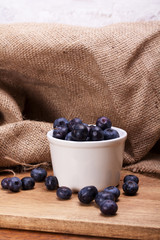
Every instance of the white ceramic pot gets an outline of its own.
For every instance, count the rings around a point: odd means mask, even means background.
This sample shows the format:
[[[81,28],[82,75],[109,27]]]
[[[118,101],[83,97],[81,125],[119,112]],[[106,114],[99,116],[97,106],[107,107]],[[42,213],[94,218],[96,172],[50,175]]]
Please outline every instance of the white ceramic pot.
[[[78,191],[82,188],[86,186],[93,185],[100,191],[109,186],[118,186],[120,179],[120,174],[122,166],[123,161],[123,157],[125,142],[127,135],[126,131],[115,127],[111,127],[119,132],[120,137],[115,139],[110,140],[96,141],[90,141],[80,142],[63,140],[57,139],[52,137],[53,133],[53,129],[47,133],[47,137],[50,144],[50,150],[53,169],[53,173],[57,178],[60,186],[66,186],[72,189],[72,191]]]

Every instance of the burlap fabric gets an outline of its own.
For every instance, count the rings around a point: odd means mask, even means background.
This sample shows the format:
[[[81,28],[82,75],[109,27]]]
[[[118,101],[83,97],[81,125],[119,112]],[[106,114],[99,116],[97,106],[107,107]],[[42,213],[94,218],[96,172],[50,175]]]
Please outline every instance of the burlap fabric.
[[[160,22],[116,24],[100,28],[91,28],[61,25],[57,24],[20,24],[0,25],[0,167],[10,167],[16,165],[9,158],[13,159],[21,164],[26,163],[33,163],[50,162],[49,146],[46,136],[47,131],[51,129],[54,118],[63,117],[70,119],[77,117],[88,123],[94,123],[99,116],[108,116],[112,121],[113,125],[125,129],[128,134],[124,158],[124,166],[133,171],[153,172],[160,173],[160,144],[157,142],[157,153],[151,154],[150,151],[160,138]]]

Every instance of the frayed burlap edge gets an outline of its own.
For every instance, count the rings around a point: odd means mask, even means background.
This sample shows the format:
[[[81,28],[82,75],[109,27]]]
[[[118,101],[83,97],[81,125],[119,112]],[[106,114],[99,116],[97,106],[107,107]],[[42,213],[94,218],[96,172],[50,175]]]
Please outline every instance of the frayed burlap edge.
[[[15,166],[10,167],[6,168],[0,168],[0,175],[2,172],[2,174],[6,173],[9,174],[13,174],[15,176],[17,172],[22,173],[20,172],[25,172],[30,171],[35,168],[41,167],[47,170],[52,168],[52,166],[50,162],[44,162],[36,163],[32,164],[23,162],[23,163],[16,160],[10,157],[6,156],[3,158],[10,163],[14,164]]]

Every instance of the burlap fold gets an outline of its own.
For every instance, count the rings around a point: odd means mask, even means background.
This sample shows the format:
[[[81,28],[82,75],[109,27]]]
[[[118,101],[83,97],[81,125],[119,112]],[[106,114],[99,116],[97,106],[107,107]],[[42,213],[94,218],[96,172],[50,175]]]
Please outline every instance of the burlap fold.
[[[106,116],[110,118],[114,126],[125,129],[128,134],[124,158],[124,166],[129,169],[135,171],[160,173],[160,154],[158,150],[156,156],[147,155],[160,138],[160,22],[125,23],[116,24],[100,28],[91,28],[71,26],[56,24],[18,24],[0,25],[0,167],[7,167],[15,165],[14,161],[9,161],[7,157],[15,159],[21,164],[25,163],[50,162],[49,146],[46,136],[47,131],[51,129],[53,121],[60,116],[69,119],[77,117],[88,123],[94,123],[99,116]]]

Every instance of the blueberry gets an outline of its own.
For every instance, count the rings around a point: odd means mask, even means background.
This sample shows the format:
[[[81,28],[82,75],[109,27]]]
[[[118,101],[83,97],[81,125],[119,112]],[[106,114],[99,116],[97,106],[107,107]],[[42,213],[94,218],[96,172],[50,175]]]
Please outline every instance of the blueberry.
[[[100,208],[101,212],[105,215],[115,215],[118,209],[118,206],[115,201],[111,200],[106,200],[102,203],[104,204],[101,204]]]
[[[78,124],[82,124],[82,120],[76,117],[74,118],[73,119],[69,121],[68,125],[69,131],[72,131],[75,125]]]
[[[62,117],[63,118],[59,118],[54,121],[53,126],[54,128],[64,126],[68,126],[68,120],[67,119]]]
[[[58,198],[63,200],[67,200],[71,198],[72,194],[72,190],[70,188],[63,186],[61,187],[59,187],[56,192]]]
[[[108,186],[110,187],[107,187],[103,190],[106,192],[108,192],[114,194],[115,198],[115,201],[117,201],[120,195],[120,191],[117,187],[113,186]]]
[[[78,192],[78,198],[81,203],[88,204],[95,199],[95,198],[98,193],[98,191],[96,187],[94,186],[87,186],[83,188]]]
[[[102,129],[103,130],[107,128],[111,128],[112,124],[109,118],[108,118],[104,116],[103,116],[99,118],[98,118],[96,122],[96,125]]]
[[[91,126],[85,123],[83,123],[87,128],[88,130],[88,134],[90,130],[92,125]]]
[[[95,126],[96,125],[88,125],[89,129],[89,133],[92,128],[93,128],[94,130]]]
[[[72,133],[70,132],[66,134],[68,135],[65,136],[65,140],[72,141],[73,140]]]
[[[133,175],[126,175],[123,180],[125,182],[129,180],[136,182],[138,185],[139,181],[139,178],[137,176]]]
[[[40,182],[44,181],[46,176],[47,176],[47,171],[44,169],[39,167],[39,168],[32,169],[31,172],[31,176],[36,182]]]
[[[7,177],[3,179],[2,178],[1,185],[3,189],[8,189],[8,186],[10,179],[11,178]]]
[[[111,200],[115,201],[115,197],[114,194],[108,192],[102,191],[98,193],[95,198],[95,201],[98,206],[100,206],[104,201],[108,199]]]
[[[85,123],[82,123],[87,127],[88,131],[88,135],[86,141],[91,141],[90,136],[90,131],[92,127],[95,127],[95,125],[89,125]]]
[[[25,177],[21,179],[22,185],[22,189],[25,190],[30,190],[34,188],[35,184],[35,180],[31,177]]]
[[[68,132],[68,127],[64,126],[60,127],[56,127],[53,132],[53,137],[60,139],[63,139],[64,140]]]
[[[89,137],[91,141],[99,141],[104,140],[104,135],[103,131],[100,127],[96,126],[92,126],[89,132]]]
[[[13,192],[19,192],[22,186],[22,182],[21,181],[18,177],[11,177],[8,185],[8,189]]]
[[[104,133],[104,139],[107,140],[114,139],[119,137],[119,133],[114,129],[108,128],[103,131]]]
[[[45,185],[48,190],[53,190],[57,189],[58,185],[58,181],[56,177],[57,176],[49,176],[45,178]]]
[[[124,193],[127,195],[133,196],[134,195],[137,193],[139,187],[137,183],[133,181],[129,180],[125,182],[122,186]]]
[[[71,133],[72,135],[73,140],[76,141],[86,141],[86,140],[88,136],[88,131],[87,127],[83,124],[76,124],[73,129]]]

